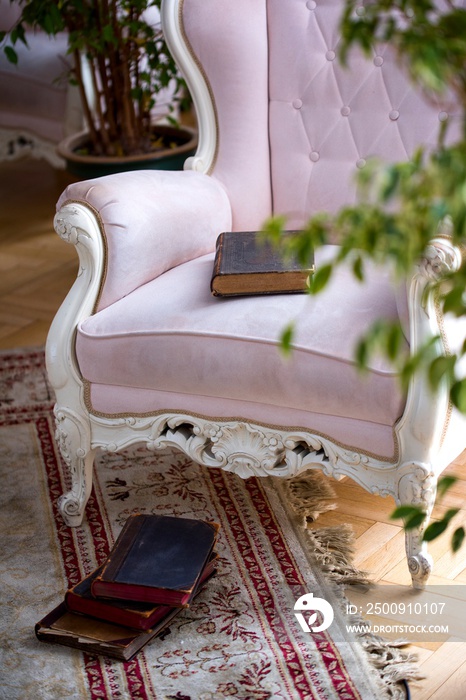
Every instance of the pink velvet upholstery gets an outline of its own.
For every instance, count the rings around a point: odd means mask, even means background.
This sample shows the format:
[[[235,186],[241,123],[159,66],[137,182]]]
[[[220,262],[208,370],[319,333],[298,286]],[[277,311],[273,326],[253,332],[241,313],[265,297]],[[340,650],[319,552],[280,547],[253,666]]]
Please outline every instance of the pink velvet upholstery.
[[[270,118],[271,160],[274,206],[277,211],[289,213],[294,225],[299,225],[311,214],[320,211],[333,212],[356,199],[355,175],[374,155],[388,162],[405,161],[421,143],[429,147],[435,145],[441,120],[455,121],[454,107],[446,97],[442,104],[431,106],[400,72],[393,50],[386,46],[375,47],[370,61],[354,49],[346,68],[338,60],[339,43],[338,25],[342,10],[342,0],[310,1],[291,0],[284,11],[282,0],[268,0],[268,18],[270,45]],[[448,136],[452,138],[459,132],[452,126]]]
[[[322,296],[312,300],[303,295],[222,300],[212,298],[209,288],[215,239],[222,230],[259,228],[269,213],[289,213],[292,226],[301,224],[309,214],[321,209],[333,210],[355,198],[354,173],[373,155],[398,160],[410,155],[419,142],[431,143],[448,106],[430,107],[402,80],[388,49],[377,50],[371,62],[355,55],[348,72],[339,65],[337,24],[342,3],[329,0],[318,3],[302,0],[239,0],[233,6],[224,0],[185,0],[183,18],[190,45],[214,93],[220,144],[211,176],[195,173],[129,173],[71,185],[59,200],[59,207],[69,200],[84,202],[98,212],[108,247],[108,270],[95,314],[79,325],[76,349],[80,369],[89,389],[88,398],[90,410],[107,415],[191,410],[207,416],[236,416],[273,425],[295,425],[326,434],[345,444],[389,459],[397,451],[392,430],[405,405],[392,368],[376,359],[366,378],[356,372],[353,360],[354,342],[377,317],[395,318],[400,308],[406,325],[405,292],[393,289],[386,274],[374,269],[361,286],[345,268]],[[278,340],[285,323],[297,317],[296,350],[287,362],[279,354]]]
[[[367,325],[381,314],[388,318],[396,318],[395,298],[386,272],[372,269],[364,286],[356,282],[350,271],[343,268],[324,294],[313,299],[303,295],[277,295],[220,300],[211,296],[209,286],[214,257],[210,254],[174,268],[88,319],[79,327],[76,347],[83,375],[92,384],[91,399],[94,410],[111,413],[134,411],[142,413],[140,390],[144,390],[144,412],[155,413],[163,409],[186,410],[185,397],[190,397],[190,410],[206,415],[235,415],[281,425],[296,425],[316,429],[316,418],[322,413],[326,420],[318,422],[339,441],[363,448],[370,439],[372,451],[387,457],[394,456],[392,426],[401,414],[404,404],[393,370],[383,361],[376,359],[363,381],[355,368],[353,358],[354,344]],[[284,321],[297,317],[296,348],[291,358],[284,359],[277,348]],[[345,419],[353,419],[351,434],[345,427]],[[101,385],[115,387],[115,392],[101,391]],[[318,258],[319,262],[332,253],[326,249]],[[262,410],[272,407],[265,420]]]
[[[208,77],[215,103],[219,133],[221,137],[213,175],[223,183],[228,192],[233,212],[233,230],[253,230],[261,227],[264,218],[270,214],[272,202],[269,156],[268,110],[268,66],[267,3],[263,0],[235,0],[234,6],[227,0],[189,0],[183,3],[183,20],[186,33],[194,54]]]
[[[229,230],[231,226],[231,209],[226,192],[216,180],[195,172],[138,171],[129,172],[74,184],[68,187],[59,199],[58,209],[68,200],[83,201],[98,213],[107,238],[108,273],[99,301],[98,309],[106,307],[135,289],[171,268],[213,250],[219,229]],[[172,216],[173,209],[177,211],[177,217]]]
[[[221,140],[213,174],[225,184],[232,204],[234,228],[240,231],[258,227],[271,210],[289,214],[289,227],[299,227],[309,214],[324,210],[335,211],[344,204],[356,201],[354,176],[369,158],[377,156],[389,161],[407,160],[420,143],[432,146],[436,142],[440,121],[449,120],[448,139],[455,139],[459,126],[454,104],[447,96],[437,104],[432,104],[422,97],[400,70],[392,51],[386,46],[375,47],[373,60],[368,60],[355,50],[351,53],[348,69],[341,66],[337,54],[339,46],[339,20],[343,7],[341,0],[237,0],[232,11],[228,0],[185,0],[183,7],[184,27],[193,52],[206,74],[213,92]]]
[[[47,369],[56,396],[57,442],[70,473],[71,489],[60,498],[59,509],[68,525],[80,526],[91,490],[96,449],[114,452],[139,443],[151,450],[176,448],[207,468],[221,468],[241,476],[295,476],[313,468],[338,478],[349,477],[372,493],[392,496],[398,504],[415,504],[429,514],[434,506],[436,478],[466,448],[466,418],[451,406],[448,388],[443,385],[434,396],[425,373],[417,372],[404,395],[394,367],[379,356],[372,357],[366,374],[358,373],[353,357],[356,341],[376,319],[400,320],[405,338],[401,352],[415,353],[426,341],[436,337],[434,351],[446,357],[464,339],[464,324],[441,312],[429,285],[439,270],[452,271],[461,265],[462,255],[447,236],[436,236],[407,278],[393,282],[388,269],[367,264],[363,283],[354,279],[350,263],[339,268],[328,287],[315,297],[304,294],[220,299],[210,293],[216,237],[223,231],[259,229],[270,214],[288,214],[287,227],[299,228],[310,214],[322,210],[333,212],[358,198],[354,177],[373,155],[386,160],[409,160],[418,144],[434,145],[439,124],[446,120],[450,139],[456,138],[455,110],[446,97],[437,105],[426,102],[412,87],[386,47],[377,46],[368,60],[353,52],[346,71],[338,63],[340,0],[163,0],[162,13],[167,40],[190,85],[199,118],[199,147],[183,172],[130,172],[71,185],[60,197],[55,227],[62,239],[75,245],[80,259],[78,278],[52,323],[47,342]],[[408,566],[415,588],[424,586],[432,567],[420,527],[405,533]],[[292,354],[285,358],[280,351],[280,334],[290,322],[296,323]],[[316,251],[317,269],[339,251],[334,245]]]
[[[395,455],[394,428],[406,405],[391,367],[376,358],[365,377],[357,373],[352,356],[357,339],[375,318],[401,318],[409,341],[405,288],[393,288],[385,271],[371,269],[362,285],[344,267],[324,294],[311,300],[304,295],[222,300],[212,298],[209,288],[215,238],[221,231],[257,229],[271,212],[290,214],[289,225],[300,226],[310,213],[323,209],[332,211],[356,198],[354,175],[373,155],[392,160],[408,158],[420,142],[433,143],[441,119],[455,120],[448,103],[433,107],[413,92],[387,48],[376,48],[372,61],[353,54],[347,71],[337,61],[340,0],[236,0],[185,0],[182,6],[183,27],[197,64],[201,66],[214,100],[218,139],[216,158],[209,173],[129,173],[71,185],[59,201],[59,207],[69,200],[83,202],[97,212],[107,246],[106,274],[96,312],[77,327],[76,357],[86,385],[89,411],[107,416],[189,410],[204,416],[243,418],[270,425],[303,427],[387,460]],[[298,320],[295,350],[290,360],[283,360],[278,347],[281,330],[292,319]],[[331,250],[319,252],[318,266]]]

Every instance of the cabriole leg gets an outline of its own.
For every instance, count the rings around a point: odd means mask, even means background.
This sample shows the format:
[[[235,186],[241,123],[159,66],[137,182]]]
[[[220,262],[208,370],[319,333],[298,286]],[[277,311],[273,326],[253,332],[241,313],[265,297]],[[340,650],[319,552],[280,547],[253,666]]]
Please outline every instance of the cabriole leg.
[[[421,539],[428,524],[435,500],[437,480],[430,469],[423,465],[412,464],[412,470],[404,474],[398,483],[398,503],[402,505],[413,505],[420,506],[427,516],[420,527],[407,531],[405,537],[405,543],[408,567],[411,574],[413,587],[419,589],[423,589],[433,568],[433,561],[427,550],[427,543]]]
[[[89,428],[78,416],[62,409],[56,409],[56,415],[57,427],[56,438],[61,454],[68,468],[71,479],[71,489],[60,497],[58,504],[59,510],[67,525],[74,527],[81,525],[85,508],[91,492],[95,449],[90,449]]]

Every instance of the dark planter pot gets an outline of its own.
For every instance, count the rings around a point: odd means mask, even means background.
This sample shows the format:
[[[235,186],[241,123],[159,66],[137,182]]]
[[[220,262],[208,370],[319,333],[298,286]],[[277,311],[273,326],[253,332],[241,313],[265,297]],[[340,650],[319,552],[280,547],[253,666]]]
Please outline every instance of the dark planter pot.
[[[162,125],[158,125],[153,129],[157,135],[166,136],[169,140],[178,144],[174,147],[146,154],[129,157],[113,157],[86,155],[77,152],[89,143],[89,137],[87,132],[81,132],[64,139],[57,147],[58,154],[65,160],[67,171],[81,179],[87,179],[125,171],[146,169],[181,170],[186,159],[195,153],[197,142],[197,134],[194,130],[187,127],[178,128]]]

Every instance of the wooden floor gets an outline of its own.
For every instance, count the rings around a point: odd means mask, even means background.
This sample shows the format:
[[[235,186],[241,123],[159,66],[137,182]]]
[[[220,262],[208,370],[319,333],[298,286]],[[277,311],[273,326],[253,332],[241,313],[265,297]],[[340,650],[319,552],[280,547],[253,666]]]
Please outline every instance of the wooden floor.
[[[50,322],[73,281],[77,270],[77,261],[73,247],[63,243],[53,231],[52,223],[56,199],[70,178],[65,173],[55,171],[44,162],[25,160],[19,162],[0,164],[0,349],[43,345]],[[338,509],[320,517],[319,526],[351,523],[356,533],[356,565],[370,572],[372,579],[390,585],[410,586],[404,555],[403,533],[399,525],[388,518],[394,505],[391,499],[371,495],[348,479],[333,483],[337,495]],[[464,700],[466,696],[466,628],[458,641],[430,641],[410,647],[419,655],[421,668],[427,679],[411,686],[412,700]],[[454,557],[449,550],[449,537],[442,536],[431,545],[430,550],[435,560],[435,571],[429,582],[455,588],[463,598],[463,612],[466,587],[466,546]],[[447,470],[460,478],[439,507],[458,507],[462,510],[453,523],[466,522],[466,453]]]

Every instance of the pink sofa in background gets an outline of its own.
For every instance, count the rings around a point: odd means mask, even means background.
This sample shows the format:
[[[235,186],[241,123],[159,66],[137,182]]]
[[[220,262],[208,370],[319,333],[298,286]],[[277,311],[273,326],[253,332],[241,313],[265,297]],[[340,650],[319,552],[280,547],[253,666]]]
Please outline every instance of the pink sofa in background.
[[[27,32],[28,48],[21,43],[16,44],[15,49],[19,57],[16,65],[9,62],[2,50],[0,54],[0,160],[9,160],[26,155],[46,159],[55,167],[63,167],[64,163],[56,153],[56,145],[65,137],[83,128],[83,119],[77,90],[69,85],[67,75],[70,59],[67,55],[67,35],[50,38],[43,32]],[[20,7],[5,0],[0,0],[0,30],[9,30],[19,17]]]

